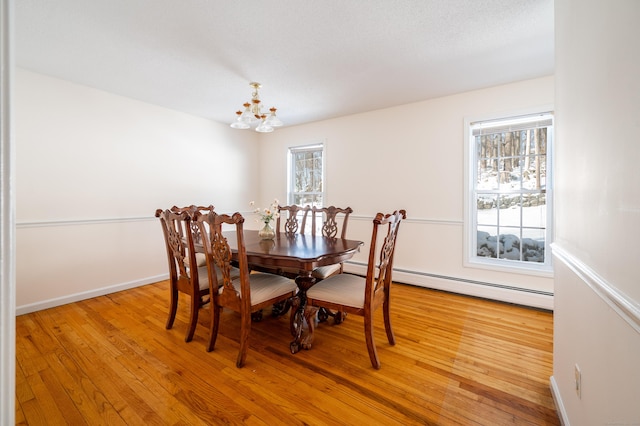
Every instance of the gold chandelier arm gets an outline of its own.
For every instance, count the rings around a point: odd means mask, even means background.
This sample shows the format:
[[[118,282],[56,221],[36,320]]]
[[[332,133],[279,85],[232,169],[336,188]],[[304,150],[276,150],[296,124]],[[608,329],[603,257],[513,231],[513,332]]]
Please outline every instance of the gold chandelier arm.
[[[259,95],[259,89],[263,86],[259,83],[255,82],[248,83],[253,89],[251,103],[248,102],[243,105],[245,108],[244,112],[236,112],[237,116],[236,121],[230,125],[232,128],[243,129],[249,128],[249,125],[253,119],[261,120],[260,124],[256,130],[260,132],[268,132],[273,131],[273,127],[282,126],[282,122],[276,117],[275,113],[276,109],[272,107],[269,115],[262,111],[261,102]]]

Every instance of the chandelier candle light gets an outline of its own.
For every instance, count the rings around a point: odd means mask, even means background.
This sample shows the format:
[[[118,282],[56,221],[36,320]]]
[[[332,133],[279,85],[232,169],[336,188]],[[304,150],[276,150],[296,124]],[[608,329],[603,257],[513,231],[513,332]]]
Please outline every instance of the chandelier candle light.
[[[252,82],[249,84],[253,89],[251,101],[243,104],[244,108],[244,111],[236,111],[237,118],[231,125],[232,128],[239,129],[249,129],[254,122],[260,121],[259,125],[254,129],[258,132],[272,132],[275,128],[283,125],[282,121],[276,116],[276,107],[269,108],[270,113],[268,114],[262,111],[261,101],[259,97],[259,89],[262,87],[260,83]]]

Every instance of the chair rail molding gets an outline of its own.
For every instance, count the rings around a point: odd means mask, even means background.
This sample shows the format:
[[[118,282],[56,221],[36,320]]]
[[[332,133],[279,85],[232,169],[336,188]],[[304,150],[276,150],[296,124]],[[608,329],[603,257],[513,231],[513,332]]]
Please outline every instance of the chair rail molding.
[[[132,222],[138,222],[155,221],[159,220],[155,216],[151,215],[152,216],[133,216],[98,218],[74,219],[56,219],[27,221],[20,221],[16,223],[16,229],[27,228],[48,227],[71,226],[87,225],[108,224]],[[242,211],[241,213],[245,218],[254,213],[253,211]]]
[[[637,332],[640,333],[640,304],[639,304],[601,277],[594,271],[567,250],[556,243],[551,244],[553,255],[570,269],[580,278],[606,303],[624,320]]]
[[[83,219],[53,220],[32,221],[16,222],[16,229],[27,228],[47,227],[70,226],[103,224],[151,221],[157,220],[154,216],[130,217],[108,218]]]
[[[438,219],[424,218],[409,217],[403,220],[403,223],[418,223],[423,224],[444,225],[461,226],[465,223],[461,220]],[[352,215],[350,216],[350,220],[365,221],[370,222],[375,215],[368,216],[362,215]]]

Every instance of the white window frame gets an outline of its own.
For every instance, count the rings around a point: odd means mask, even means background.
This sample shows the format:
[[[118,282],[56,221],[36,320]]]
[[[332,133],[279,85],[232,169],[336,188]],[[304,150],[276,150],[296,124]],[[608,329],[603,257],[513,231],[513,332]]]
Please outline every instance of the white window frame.
[[[294,175],[295,177],[294,168],[293,153],[297,152],[306,151],[318,150],[319,147],[322,152],[322,190],[319,194],[322,199],[322,203],[315,205],[320,208],[324,205],[326,198],[326,143],[323,141],[316,142],[303,145],[289,147],[287,151],[288,158],[287,165],[288,163],[287,176],[287,199],[289,205],[295,204],[294,199],[295,192],[293,190],[295,186],[294,181]]]
[[[554,132],[552,124],[547,134],[547,157],[545,185],[546,197],[545,262],[532,262],[490,258],[477,255],[477,210],[476,191],[477,157],[475,139],[472,133],[472,125],[475,123],[507,120],[521,117],[546,114],[550,114],[553,121],[553,106],[547,105],[530,109],[490,115],[471,117],[464,117],[464,168],[465,172],[464,189],[464,266],[506,272],[519,273],[549,277],[553,276],[553,266],[550,246],[553,238],[553,161]]]

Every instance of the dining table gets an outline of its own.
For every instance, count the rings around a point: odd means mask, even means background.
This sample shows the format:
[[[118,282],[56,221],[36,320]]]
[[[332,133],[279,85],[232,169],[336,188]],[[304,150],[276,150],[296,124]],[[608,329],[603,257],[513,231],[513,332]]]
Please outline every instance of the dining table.
[[[291,353],[297,353],[301,348],[309,349],[313,338],[313,327],[303,327],[305,326],[306,291],[316,283],[316,279],[312,274],[313,270],[318,267],[341,263],[352,258],[360,249],[363,244],[362,241],[339,238],[332,238],[318,235],[314,236],[306,234],[277,233],[273,239],[262,239],[258,234],[258,230],[244,230],[243,235],[248,263],[252,268],[269,271],[294,271],[295,281],[298,287],[297,300],[293,305],[291,315],[295,316],[291,320],[294,339],[290,344]],[[237,251],[237,236],[235,231],[226,231],[223,233],[235,257]],[[303,331],[306,328],[308,333],[303,336]]]

